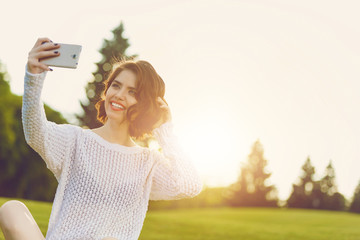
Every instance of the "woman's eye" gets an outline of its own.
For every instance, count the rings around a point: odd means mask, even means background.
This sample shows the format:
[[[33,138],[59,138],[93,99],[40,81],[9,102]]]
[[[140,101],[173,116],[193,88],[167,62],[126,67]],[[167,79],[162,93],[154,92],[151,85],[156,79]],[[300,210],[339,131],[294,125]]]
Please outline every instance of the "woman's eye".
[[[112,87],[117,88],[121,87],[118,85],[119,84],[114,83],[113,82]]]
[[[136,93],[136,91],[135,90],[131,90],[128,92],[132,95],[135,95]]]

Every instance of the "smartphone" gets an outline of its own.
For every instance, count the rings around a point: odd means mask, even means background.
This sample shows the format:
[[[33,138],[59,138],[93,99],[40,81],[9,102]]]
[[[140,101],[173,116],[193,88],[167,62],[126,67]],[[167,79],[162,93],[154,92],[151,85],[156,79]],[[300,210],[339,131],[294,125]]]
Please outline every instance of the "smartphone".
[[[50,51],[59,51],[60,55],[58,56],[39,60],[42,62],[48,65],[49,66],[57,67],[68,68],[76,69],[78,65],[80,55],[82,47],[81,45],[67,44],[60,43],[59,42],[60,48]]]

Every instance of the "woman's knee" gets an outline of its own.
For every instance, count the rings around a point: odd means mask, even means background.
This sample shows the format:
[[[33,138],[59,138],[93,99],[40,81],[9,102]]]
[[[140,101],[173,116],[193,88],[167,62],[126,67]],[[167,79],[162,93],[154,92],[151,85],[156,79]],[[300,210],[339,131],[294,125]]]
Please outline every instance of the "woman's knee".
[[[6,228],[6,229],[10,228],[14,228],[15,227],[20,225],[15,223],[19,223],[19,218],[21,217],[29,211],[25,205],[25,204],[17,200],[11,200],[6,202],[0,207],[0,224],[2,228]]]
[[[15,200],[11,200],[2,205],[0,209],[0,225],[4,235],[5,239],[30,239],[43,240],[45,239],[31,214],[29,210],[25,205],[25,204],[19,201]]]

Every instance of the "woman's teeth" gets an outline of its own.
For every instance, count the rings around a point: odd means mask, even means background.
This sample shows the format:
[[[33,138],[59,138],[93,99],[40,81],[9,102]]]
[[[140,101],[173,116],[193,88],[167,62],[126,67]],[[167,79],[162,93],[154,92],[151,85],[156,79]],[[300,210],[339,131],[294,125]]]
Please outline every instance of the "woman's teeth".
[[[117,108],[125,110],[124,109],[124,107],[119,104],[112,102],[111,105]]]

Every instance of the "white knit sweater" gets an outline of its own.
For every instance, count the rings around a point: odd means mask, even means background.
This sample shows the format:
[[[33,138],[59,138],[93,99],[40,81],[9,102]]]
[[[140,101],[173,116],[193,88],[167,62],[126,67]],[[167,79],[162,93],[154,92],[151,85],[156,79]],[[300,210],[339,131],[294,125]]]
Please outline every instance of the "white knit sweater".
[[[33,74],[26,72],[25,77],[22,116],[24,131],[26,140],[31,147],[40,154],[47,166],[54,174],[58,182],[58,186],[53,204],[46,237],[47,240],[99,240],[105,237],[113,237],[119,240],[137,240],[140,234],[148,207],[148,200],[172,200],[196,196],[202,190],[202,183],[192,163],[184,155],[180,148],[172,131],[172,124],[168,122],[153,131],[154,135],[163,149],[162,153],[138,146],[128,147],[108,142],[91,130],[67,124],[58,125],[52,122],[47,121],[40,95],[46,74]]]

